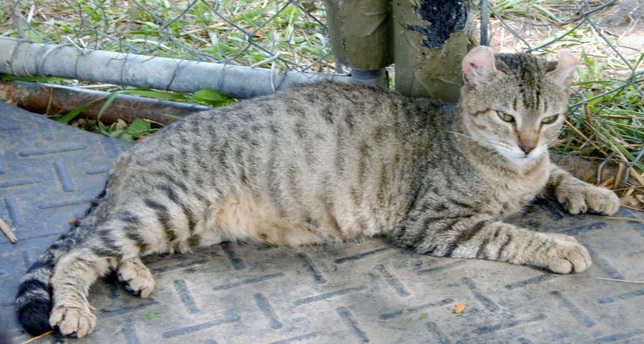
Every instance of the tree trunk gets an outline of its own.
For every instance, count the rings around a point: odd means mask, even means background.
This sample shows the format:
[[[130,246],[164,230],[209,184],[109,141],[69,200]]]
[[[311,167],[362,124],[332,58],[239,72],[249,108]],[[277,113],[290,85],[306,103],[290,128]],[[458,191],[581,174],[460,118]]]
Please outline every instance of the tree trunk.
[[[400,93],[410,96],[428,96],[449,101],[458,101],[460,87],[462,83],[461,68],[461,62],[468,50],[470,34],[470,28],[468,16],[468,5],[466,0],[393,0],[394,32],[395,87]]]
[[[326,9],[330,32],[332,48],[339,72],[343,66],[349,66],[351,70],[351,77],[358,82],[369,83],[384,87],[388,86],[384,68],[393,62],[393,57],[391,53],[391,26],[392,22],[390,7],[387,0],[326,0]]]

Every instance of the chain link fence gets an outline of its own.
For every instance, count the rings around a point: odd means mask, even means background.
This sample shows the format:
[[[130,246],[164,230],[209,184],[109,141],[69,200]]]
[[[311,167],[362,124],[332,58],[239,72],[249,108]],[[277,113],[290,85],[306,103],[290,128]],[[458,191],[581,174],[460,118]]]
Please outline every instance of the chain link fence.
[[[224,63],[254,67],[277,68],[283,71],[337,72],[342,70],[333,61],[328,39],[327,20],[323,1],[305,0],[278,1],[274,0],[134,0],[126,1],[104,0],[15,0],[3,2],[1,36],[38,42],[70,45],[75,47],[201,61]],[[589,57],[604,60],[609,64],[601,76],[620,80],[632,84],[641,82],[642,69],[640,63],[644,32],[642,18],[644,5],[641,0],[585,0],[572,2],[563,0],[531,1],[508,0],[485,0],[481,3],[489,9],[479,24],[477,12],[475,18],[489,44],[502,51],[526,51],[549,52],[562,48],[585,52]]]
[[[59,0],[42,1],[14,0],[9,8],[5,0],[4,20],[11,23],[11,31],[4,31],[3,36],[12,37],[45,43],[68,44],[76,47],[208,62],[228,63],[246,66],[276,68],[301,72],[326,70],[333,65],[327,42],[324,9],[303,1],[218,1],[190,0],[186,1],[142,0],[119,1],[111,0],[83,0],[79,1]]]
[[[642,76],[644,69],[642,65],[644,42],[644,4],[641,0],[609,1],[581,1],[575,2],[551,0],[544,5],[532,5],[528,1],[524,6],[511,7],[513,1],[504,0],[493,2],[488,11],[495,19],[489,29],[491,44],[501,51],[555,52],[560,49],[568,49],[584,57],[582,63],[587,68],[594,68],[600,64],[606,64],[594,70],[584,70],[589,73],[599,72],[593,78],[621,82],[617,87],[607,91],[616,92],[633,84],[637,93],[642,96]]]
[[[112,0],[14,0],[4,2],[2,14],[2,37],[9,37],[45,43],[68,44],[76,47],[192,60],[278,68],[290,71],[334,71],[336,67],[333,63],[327,36],[326,17],[323,2],[310,0],[278,1],[274,0],[238,1],[189,0],[185,1],[143,0],[118,1]],[[641,75],[636,66],[642,47],[644,5],[641,0],[609,1],[602,0],[566,1],[559,0],[539,1],[496,0],[488,3],[491,24],[483,23],[482,31],[487,32],[490,44],[503,50],[543,51],[569,45],[595,48],[602,58],[608,57],[623,68],[617,68],[619,73],[628,77]],[[580,36],[582,30],[590,31],[592,37]],[[624,42],[626,36],[633,42]]]

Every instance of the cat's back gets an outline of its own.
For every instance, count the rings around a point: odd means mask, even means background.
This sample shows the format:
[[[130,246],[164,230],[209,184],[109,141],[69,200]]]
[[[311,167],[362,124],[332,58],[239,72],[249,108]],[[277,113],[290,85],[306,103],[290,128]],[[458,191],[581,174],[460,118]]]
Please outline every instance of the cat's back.
[[[277,136],[281,137],[306,138],[307,132],[319,134],[326,130],[342,131],[346,130],[353,135],[358,135],[367,131],[372,127],[392,125],[401,120],[408,100],[400,95],[373,86],[365,85],[324,82],[322,83],[288,89],[275,94],[242,101],[226,107],[214,109],[194,114],[174,123],[150,138],[157,144],[173,144],[175,140],[195,140],[204,144],[221,139],[229,140],[237,134],[255,140],[267,139]]]
[[[238,158],[242,158],[241,151],[274,157],[282,150],[293,156],[295,151],[302,153],[301,157],[311,165],[319,163],[329,164],[328,158],[357,150],[366,150],[366,146],[391,151],[399,150],[402,142],[410,149],[417,144],[428,144],[426,138],[412,137],[426,128],[436,131],[446,126],[432,122],[446,122],[446,117],[436,112],[444,110],[442,104],[421,100],[413,100],[392,92],[368,85],[327,82],[290,89],[272,95],[239,102],[228,107],[215,109],[192,115],[171,125],[138,145],[135,150],[157,151],[166,156],[176,154],[186,159],[192,158],[225,160],[224,156],[234,145]]]

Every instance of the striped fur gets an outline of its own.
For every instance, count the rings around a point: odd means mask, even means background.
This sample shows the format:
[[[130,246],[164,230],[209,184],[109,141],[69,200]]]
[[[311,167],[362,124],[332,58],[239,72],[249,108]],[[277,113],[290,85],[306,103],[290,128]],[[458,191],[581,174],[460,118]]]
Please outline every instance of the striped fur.
[[[619,207],[616,197],[609,191],[583,183],[550,163],[546,146],[557,137],[566,109],[565,89],[577,62],[568,54],[560,54],[558,63],[548,63],[525,54],[493,56],[487,48],[477,48],[465,57],[463,70],[465,81],[460,104],[449,104],[423,99],[411,99],[372,87],[327,83],[294,89],[191,116],[174,124],[133,147],[118,159],[108,177],[105,193],[78,225],[54,243],[24,276],[15,304],[22,326],[34,335],[54,326],[63,334],[81,337],[93,331],[96,320],[85,297],[90,286],[98,277],[115,269],[128,292],[148,298],[154,288],[154,278],[138,257],[154,253],[183,252],[224,241],[248,241],[290,246],[346,241],[365,236],[388,235],[395,244],[437,256],[488,259],[541,267],[559,273],[580,272],[590,265],[589,253],[571,237],[538,233],[502,222],[505,217],[517,211],[537,195],[550,191],[574,213],[586,211],[613,213]],[[500,113],[511,115],[512,121],[502,120]]]

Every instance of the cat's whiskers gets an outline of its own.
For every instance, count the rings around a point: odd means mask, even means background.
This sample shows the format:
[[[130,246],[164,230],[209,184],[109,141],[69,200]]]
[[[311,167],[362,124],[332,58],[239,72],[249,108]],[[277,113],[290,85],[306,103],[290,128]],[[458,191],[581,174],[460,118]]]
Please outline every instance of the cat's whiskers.
[[[503,154],[496,150],[492,149],[485,152],[484,153],[483,157],[482,155],[483,160],[489,160],[487,159],[493,160],[491,159],[498,160],[499,158],[506,159],[507,159]]]
[[[449,131],[449,133],[459,135],[463,137],[471,140],[477,143],[484,142],[482,143],[487,143],[491,145],[496,145],[496,142],[487,140],[481,138],[477,138],[470,135],[464,134],[460,132],[456,131]]]
[[[482,157],[485,159],[499,158],[508,159],[515,159],[512,155],[513,149],[512,145],[504,142],[493,140],[486,139],[482,138],[476,138],[470,135],[465,134],[457,131],[450,131],[450,133],[466,138],[478,144],[482,144],[490,149],[483,152],[484,156]]]

